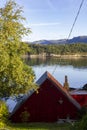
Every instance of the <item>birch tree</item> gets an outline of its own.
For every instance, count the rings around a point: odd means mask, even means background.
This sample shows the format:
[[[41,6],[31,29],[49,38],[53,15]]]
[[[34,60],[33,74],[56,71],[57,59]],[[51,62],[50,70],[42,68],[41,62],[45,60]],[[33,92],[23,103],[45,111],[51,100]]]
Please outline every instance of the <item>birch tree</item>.
[[[26,19],[22,16],[22,13],[23,11],[21,7],[16,4],[13,0],[9,0],[5,5],[4,7],[0,8],[0,97],[8,97],[13,94],[26,93],[30,89],[34,87],[34,80],[35,76],[33,71],[31,67],[27,65],[26,64],[22,59],[22,55],[23,55],[30,50],[29,49],[28,45],[22,42],[22,40],[23,36],[27,35],[31,32],[29,28],[27,28],[23,25],[23,21]]]

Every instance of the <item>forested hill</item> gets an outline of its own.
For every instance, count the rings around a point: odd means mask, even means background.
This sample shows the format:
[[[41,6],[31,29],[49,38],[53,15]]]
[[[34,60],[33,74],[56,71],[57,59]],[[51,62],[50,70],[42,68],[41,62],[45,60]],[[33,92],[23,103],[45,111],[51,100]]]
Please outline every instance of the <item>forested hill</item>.
[[[77,37],[73,37],[73,38],[68,40],[66,39],[52,40],[42,40],[31,42],[34,44],[66,44],[79,43],[87,43],[87,36],[79,36]]]
[[[79,37],[75,37],[73,38],[68,40],[64,39],[56,40],[44,40],[36,41],[32,43],[30,43],[28,44],[30,48],[31,52],[30,50],[29,55],[38,55],[42,54],[40,55],[45,54],[46,56],[61,55],[80,55],[84,56],[85,55],[86,57],[87,53],[87,36],[77,36]]]
[[[86,57],[87,53],[87,44],[83,43],[84,44],[80,43],[76,43],[72,44],[45,44],[47,45],[39,44],[29,44],[29,47],[31,51],[30,50],[29,55],[34,55],[45,54],[47,56],[51,56],[52,54],[59,55],[69,55],[76,54],[85,55]]]

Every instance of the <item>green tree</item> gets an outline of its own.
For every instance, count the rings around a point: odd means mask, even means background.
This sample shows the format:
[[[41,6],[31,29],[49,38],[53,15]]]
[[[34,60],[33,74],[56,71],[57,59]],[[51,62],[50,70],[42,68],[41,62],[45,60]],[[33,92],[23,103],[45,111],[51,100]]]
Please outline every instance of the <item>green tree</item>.
[[[83,90],[87,90],[87,82],[82,88]]]
[[[22,58],[22,54],[23,55],[30,50],[29,49],[28,45],[22,42],[22,38],[24,35],[28,35],[31,32],[29,28],[26,28],[23,24],[23,20],[25,20],[25,19],[22,15],[22,8],[17,5],[13,0],[9,0],[2,9],[1,7],[0,10],[0,97],[10,96],[10,95],[14,94],[25,93],[30,89],[34,87],[34,83],[33,83],[35,76],[33,71],[31,67],[26,65]]]

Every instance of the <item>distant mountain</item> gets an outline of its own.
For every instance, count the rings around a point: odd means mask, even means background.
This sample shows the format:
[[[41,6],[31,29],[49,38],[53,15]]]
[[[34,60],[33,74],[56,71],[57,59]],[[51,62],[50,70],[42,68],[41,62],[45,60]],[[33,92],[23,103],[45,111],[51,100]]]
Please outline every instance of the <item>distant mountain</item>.
[[[80,43],[78,42],[83,43],[87,43],[87,36],[77,36],[79,37],[75,37],[67,41],[70,43]]]
[[[34,41],[33,44],[66,44],[79,43],[87,43],[87,36],[79,36],[77,37],[73,37],[73,38],[68,40],[66,39],[52,40],[44,40]]]
[[[59,40],[44,40],[34,41],[33,44],[65,44],[66,43],[66,39],[61,39]]]

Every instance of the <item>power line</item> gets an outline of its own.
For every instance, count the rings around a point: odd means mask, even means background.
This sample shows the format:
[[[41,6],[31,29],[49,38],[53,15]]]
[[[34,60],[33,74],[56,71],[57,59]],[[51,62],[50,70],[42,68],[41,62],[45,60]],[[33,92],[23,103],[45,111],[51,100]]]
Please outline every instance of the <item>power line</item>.
[[[71,28],[68,36],[67,41],[70,37],[72,32],[76,22],[81,10],[84,0],[82,0],[78,11],[75,18]]]
[[[69,33],[68,37],[66,41],[70,38],[72,32],[76,22],[80,13],[82,6],[84,2],[84,0],[82,0],[77,13],[73,23]],[[52,75],[53,75],[57,67],[57,65],[56,65],[52,73]]]

